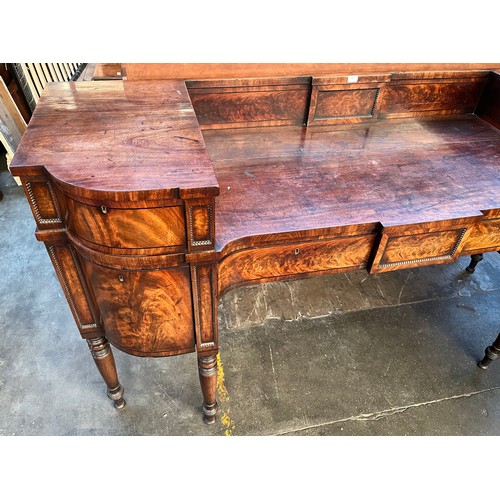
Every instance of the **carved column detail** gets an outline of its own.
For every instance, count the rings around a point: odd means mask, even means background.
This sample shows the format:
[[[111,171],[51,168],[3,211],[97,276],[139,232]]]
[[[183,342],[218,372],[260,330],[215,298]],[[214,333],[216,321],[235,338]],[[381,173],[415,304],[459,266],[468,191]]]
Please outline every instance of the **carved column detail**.
[[[191,272],[193,295],[194,316],[195,324],[196,345],[198,351],[213,351],[218,349],[218,333],[216,285],[216,269],[214,264],[210,263],[207,264],[191,265]]]
[[[115,408],[120,409],[124,407],[126,403],[123,397],[124,390],[119,382],[114,357],[109,344],[105,337],[99,337],[86,340],[96,365],[108,388],[107,393],[108,396],[114,403]]]
[[[85,285],[81,277],[82,275],[76,253],[71,245],[55,245],[47,244],[46,247],[55,269],[76,323],[82,334],[92,330],[99,330],[98,321],[90,303]]]
[[[198,360],[199,375],[203,398],[203,406],[204,422],[208,424],[214,424],[217,411],[216,393],[217,375],[217,364],[216,355],[204,356],[199,355]]]

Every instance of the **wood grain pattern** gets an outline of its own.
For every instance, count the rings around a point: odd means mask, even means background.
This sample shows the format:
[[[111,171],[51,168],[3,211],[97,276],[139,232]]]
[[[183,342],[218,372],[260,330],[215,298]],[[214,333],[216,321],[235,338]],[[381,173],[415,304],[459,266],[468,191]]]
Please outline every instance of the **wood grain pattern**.
[[[80,238],[98,245],[123,249],[140,248],[175,247],[172,249],[164,248],[165,253],[176,252],[185,248],[186,242],[186,233],[183,207],[179,206],[158,208],[136,209],[132,210],[109,208],[104,205],[98,207],[85,204],[66,198],[67,210],[65,217],[68,229]]]
[[[13,174],[21,176],[38,226],[36,237],[46,244],[81,334],[87,340],[113,400],[121,402],[123,394],[106,339],[124,351],[141,356],[164,356],[197,351],[205,422],[215,422],[218,338],[217,327],[217,297],[233,286],[364,268],[374,273],[451,261],[462,255],[500,248],[500,132],[497,128],[499,75],[478,71],[451,71],[486,67],[481,65],[442,65],[436,74],[429,65],[305,65],[239,65],[131,66],[126,78],[142,67],[144,79],[169,74],[170,80],[95,82],[49,86],[40,101],[12,163]],[[307,117],[323,126],[302,127]],[[190,72],[189,93],[183,80]],[[392,73],[406,68],[412,73]]]
[[[42,229],[62,227],[63,223],[61,213],[54,188],[48,180],[35,180],[27,182],[23,182],[23,187],[38,228]]]
[[[96,337],[87,340],[89,348],[92,354],[95,363],[100,373],[108,388],[107,393],[109,398],[113,400],[115,408],[120,409],[125,406],[125,401],[123,398],[124,389],[119,382],[114,357],[106,337]]]
[[[213,199],[201,199],[199,200],[186,200],[185,205],[187,226],[188,238],[188,252],[199,252],[209,250],[213,250],[215,246],[215,212]]]
[[[394,269],[402,269],[451,262],[458,258],[473,226],[483,217],[479,216],[452,220],[442,220],[429,223],[406,225],[383,228],[380,241],[370,268],[371,273],[385,272]]]
[[[379,91],[378,87],[370,89],[337,90],[327,91],[317,91],[316,103],[313,117],[309,119],[309,124],[313,124],[316,122],[329,123],[333,123],[343,118],[370,119],[374,117],[374,111]]]
[[[164,270],[141,272],[109,269],[82,259],[83,267],[96,299],[108,340],[119,349],[140,356],[164,356],[194,351],[195,342],[191,301],[189,267],[181,267]]]
[[[262,78],[275,77],[335,75],[365,75],[395,72],[456,71],[490,69],[500,68],[499,62],[493,63],[225,63],[187,63],[183,64],[147,63],[122,63],[122,74],[126,74],[126,78],[131,81],[136,80],[194,79],[239,78]]]
[[[202,265],[191,265],[191,276],[193,292],[193,301],[195,321],[196,343],[198,352],[212,353],[217,351],[218,337],[217,300],[216,302],[217,291],[216,285],[217,281],[217,274],[216,267],[213,263]]]
[[[381,265],[397,265],[405,261],[435,259],[439,259],[443,257],[451,258],[454,252],[455,247],[462,235],[462,230],[458,229],[452,229],[454,230],[434,232],[425,234],[418,234],[388,238],[384,250],[381,260]]]
[[[384,227],[481,216],[480,210],[496,207],[500,198],[500,180],[498,158],[500,154],[500,133],[478,118],[470,117],[443,121],[395,120],[348,126],[255,128],[251,129],[208,131],[204,133],[221,188],[216,204],[217,249],[222,251],[226,245],[241,238],[258,238],[264,235],[380,222]]]
[[[210,425],[215,423],[215,418],[217,410],[216,392],[217,386],[217,360],[215,354],[207,355],[200,354],[198,357],[198,366],[200,382],[203,396],[203,405],[202,407],[204,422]]]
[[[282,122],[286,124],[303,124],[305,120],[310,91],[306,88],[297,90],[276,90],[205,94],[191,94],[191,100],[199,122],[202,129],[211,128],[218,128],[217,126],[225,124],[243,124],[248,125],[261,122]]]
[[[77,326],[82,334],[90,334],[93,332],[100,332],[100,325],[85,283],[82,279],[82,273],[78,257],[74,250],[70,245],[52,244],[47,243],[46,247],[74,318]]]
[[[320,88],[323,87],[346,85],[350,88],[354,85],[364,85],[368,84],[373,86],[375,84],[389,82],[392,78],[392,74],[388,73],[383,74],[370,74],[334,76],[316,76],[312,78],[312,85]]]
[[[462,253],[474,254],[475,253],[480,253],[488,251],[500,251],[500,218],[496,219],[490,219],[479,222],[474,225],[470,234],[465,243]]]
[[[144,199],[155,200],[212,196],[218,194],[218,185],[184,82],[142,82],[103,81],[51,84],[45,89],[11,165],[13,175],[28,175],[31,166],[43,165],[54,181],[63,192],[92,200],[98,195],[101,200],[134,201]]]
[[[442,67],[438,70],[426,71],[406,71],[400,72],[396,71],[391,73],[391,81],[414,80],[473,80],[482,79],[488,76],[490,72],[484,70],[469,68],[468,70],[466,67],[456,70],[441,71]]]
[[[337,270],[342,271],[365,268],[375,239],[374,234],[361,236],[323,241],[251,249],[233,253],[219,263],[219,295],[233,286],[251,282],[255,283],[287,278],[297,275]]]
[[[248,91],[252,89],[256,91],[266,90],[305,89],[311,82],[311,77],[305,77],[296,76],[292,77],[279,77],[257,78],[235,78],[221,79],[213,78],[206,80],[186,80],[186,85],[191,96],[201,92],[213,93],[215,89],[217,93],[228,92]]]
[[[472,113],[476,106],[484,86],[484,80],[469,82],[439,83],[431,83],[399,85],[387,85],[381,95],[380,114],[385,117],[390,116],[411,116],[411,113],[426,113],[447,112],[458,114]]]

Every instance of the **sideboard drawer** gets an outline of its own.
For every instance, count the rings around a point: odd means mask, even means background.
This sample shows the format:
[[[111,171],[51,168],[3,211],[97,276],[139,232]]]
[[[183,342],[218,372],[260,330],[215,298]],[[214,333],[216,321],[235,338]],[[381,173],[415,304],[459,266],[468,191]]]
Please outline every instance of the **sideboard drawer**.
[[[500,250],[500,218],[493,219],[486,219],[478,223],[473,227],[471,232],[465,243],[463,250],[464,253],[472,253],[476,252]]]
[[[67,199],[68,210],[67,221],[69,231],[78,237],[94,244],[109,247],[127,249],[134,249],[164,247],[172,247],[172,252],[184,249],[186,242],[186,233],[183,206],[177,206],[140,209],[131,209],[111,208],[104,206],[94,206],[81,203],[71,199]]]
[[[301,243],[239,251],[231,254],[220,263],[219,270],[219,293],[230,287],[240,283],[270,281],[277,279],[313,273],[325,272],[335,270],[361,269],[366,267],[373,244],[376,235],[364,235],[338,239],[306,243]]]
[[[188,266],[182,266],[159,270],[143,271],[129,271],[104,267],[82,258],[82,264],[91,289],[98,305],[101,319],[107,337],[114,346],[129,353],[141,356],[164,356],[193,351],[195,346],[190,270]]]
[[[399,269],[450,262],[456,260],[477,218],[472,217],[457,220],[426,224],[416,224],[384,228],[370,271],[372,273],[379,273]]]

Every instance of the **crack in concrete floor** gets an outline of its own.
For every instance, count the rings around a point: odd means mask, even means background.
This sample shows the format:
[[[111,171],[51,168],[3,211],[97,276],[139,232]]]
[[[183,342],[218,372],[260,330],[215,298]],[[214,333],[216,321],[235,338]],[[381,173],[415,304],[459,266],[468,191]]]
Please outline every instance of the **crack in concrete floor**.
[[[310,425],[281,432],[274,434],[278,436],[290,434],[315,428],[351,421],[374,421],[397,414],[405,412],[409,409],[421,407],[446,401],[465,398],[488,392],[500,390],[500,386],[499,386],[476,391],[463,394],[450,396],[434,400],[396,407],[370,413],[365,413],[331,421]]]

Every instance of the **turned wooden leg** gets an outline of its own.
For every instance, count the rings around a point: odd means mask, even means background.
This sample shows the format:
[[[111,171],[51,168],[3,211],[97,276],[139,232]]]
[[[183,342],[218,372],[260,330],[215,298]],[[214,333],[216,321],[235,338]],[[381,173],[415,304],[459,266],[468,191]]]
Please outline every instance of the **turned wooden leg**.
[[[105,337],[99,337],[97,338],[87,340],[90,349],[96,365],[108,388],[107,393],[108,396],[114,403],[115,408],[120,409],[124,407],[126,403],[123,397],[124,390],[118,380],[117,372],[114,357],[109,344]]]
[[[485,355],[483,359],[478,363],[478,366],[483,369],[487,369],[490,364],[499,357],[500,353],[500,333],[497,338],[492,345],[487,347],[485,351]]]
[[[217,368],[217,364],[216,355],[204,356],[198,355],[198,364],[200,381],[203,397],[203,406],[204,422],[207,424],[214,424],[217,410],[216,394]]]
[[[475,269],[475,268],[480,261],[484,259],[483,254],[476,254],[471,256],[471,261],[469,265],[466,269],[469,273],[473,273]]]

